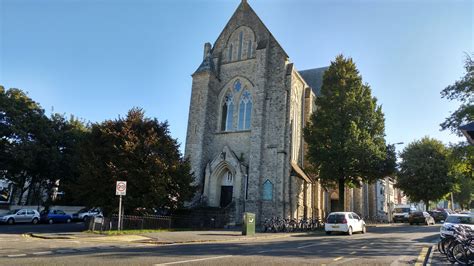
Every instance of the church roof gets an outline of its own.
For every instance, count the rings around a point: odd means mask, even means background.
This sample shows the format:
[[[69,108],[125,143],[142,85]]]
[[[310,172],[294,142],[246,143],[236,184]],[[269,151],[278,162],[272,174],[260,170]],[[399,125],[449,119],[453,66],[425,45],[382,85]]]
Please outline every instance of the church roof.
[[[312,89],[314,93],[318,96],[321,95],[321,89],[323,80],[323,76],[324,72],[330,67],[321,67],[319,68],[310,69],[306,70],[298,71],[301,76],[305,81]]]
[[[202,62],[198,68],[194,73],[195,74],[200,72],[204,72],[208,71],[210,72],[214,72],[214,65],[213,61],[210,57],[210,55],[207,55]]]

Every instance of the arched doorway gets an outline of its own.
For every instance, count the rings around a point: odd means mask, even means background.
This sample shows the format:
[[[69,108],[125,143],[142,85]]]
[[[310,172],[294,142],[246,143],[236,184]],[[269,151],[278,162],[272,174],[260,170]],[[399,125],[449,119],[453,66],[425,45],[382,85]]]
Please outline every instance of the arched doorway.
[[[233,188],[234,178],[231,172],[230,171],[226,171],[223,175],[221,179],[220,201],[219,207],[225,207],[229,205],[232,201],[233,193]]]

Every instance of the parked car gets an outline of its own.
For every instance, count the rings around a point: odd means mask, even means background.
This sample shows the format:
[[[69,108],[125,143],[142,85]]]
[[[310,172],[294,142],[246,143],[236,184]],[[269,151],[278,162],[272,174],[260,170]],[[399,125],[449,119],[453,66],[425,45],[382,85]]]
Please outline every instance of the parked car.
[[[472,214],[453,214],[449,216],[448,216],[446,220],[443,224],[440,229],[440,235],[441,237],[445,237],[447,235],[453,235],[454,230],[453,227],[460,224],[463,225],[469,226],[470,228],[474,230],[474,215]]]
[[[364,220],[359,217],[356,213],[350,212],[333,212],[328,215],[325,225],[325,230],[326,234],[330,234],[333,232],[343,232],[349,234],[347,235],[352,235],[353,232],[357,232],[366,233],[366,226]]]
[[[435,224],[435,221],[433,217],[427,212],[416,211],[411,213],[410,214],[408,218],[408,223],[409,221],[410,225],[416,224],[420,224],[433,225]]]
[[[30,223],[37,224],[40,220],[40,215],[37,210],[31,209],[16,209],[8,212],[0,217],[0,222],[9,224],[20,223]]]
[[[84,208],[79,211],[79,212],[73,214],[72,217],[73,220],[77,220],[84,221],[92,217],[98,216],[102,216],[102,212],[100,208],[94,208],[90,209],[86,208]]]
[[[452,210],[448,209],[435,209],[437,210],[433,210],[431,215],[435,220],[437,222],[444,222],[449,215],[454,214],[454,213]]]
[[[405,223],[403,222],[408,222],[408,220],[410,213],[416,211],[416,208],[408,204],[404,204],[400,205],[396,205],[392,213],[393,221],[395,223],[400,222]]]
[[[64,211],[60,210],[43,210],[40,215],[40,221],[44,223],[48,223],[51,224],[61,222],[69,223],[73,220],[72,219],[71,215],[65,213]]]

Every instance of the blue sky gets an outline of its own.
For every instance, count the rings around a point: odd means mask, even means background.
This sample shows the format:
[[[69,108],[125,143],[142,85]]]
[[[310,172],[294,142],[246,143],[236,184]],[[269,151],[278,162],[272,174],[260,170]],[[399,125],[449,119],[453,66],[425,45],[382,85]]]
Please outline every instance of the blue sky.
[[[204,42],[214,42],[241,0],[61,0],[0,0],[0,84],[8,88],[20,88],[26,91],[48,111],[71,114],[93,122],[116,118],[135,106],[144,108],[147,115],[169,122],[172,135],[184,146],[191,89],[191,75],[201,63]],[[369,83],[385,114],[387,143],[409,142],[427,135],[447,142],[456,142],[461,139],[440,129],[439,125],[459,104],[440,98],[440,91],[464,74],[463,63],[466,52],[474,52],[474,1],[439,1],[435,0],[415,1],[402,0],[375,1],[342,1],[249,0],[250,4],[286,51],[298,70],[326,66],[340,53],[355,60],[365,82]]]

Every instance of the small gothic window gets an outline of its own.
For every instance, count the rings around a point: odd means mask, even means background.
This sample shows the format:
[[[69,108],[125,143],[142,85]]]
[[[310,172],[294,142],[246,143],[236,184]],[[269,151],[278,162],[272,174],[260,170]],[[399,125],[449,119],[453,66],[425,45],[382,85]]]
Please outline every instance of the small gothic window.
[[[226,131],[232,130],[233,128],[233,96],[230,92],[225,96],[225,100],[222,109],[222,113],[221,130]]]
[[[265,200],[269,201],[273,200],[273,185],[271,181],[267,179],[264,183],[263,186],[263,194],[262,199]]]
[[[248,42],[247,54],[247,58],[251,58],[252,56],[252,42],[250,39]]]
[[[252,104],[252,100],[251,95],[248,90],[245,90],[242,94],[242,95],[239,106],[239,118],[238,129],[243,130],[250,129],[251,122]]]
[[[221,185],[224,186],[232,186],[233,184],[233,176],[231,172],[227,172],[222,178],[222,180]]]
[[[243,42],[243,32],[241,31],[239,35],[239,43],[238,58],[237,60],[241,60],[242,56]]]
[[[233,49],[232,44],[229,45],[228,56],[228,61],[232,61],[232,53],[233,53],[232,49],[232,47]]]

